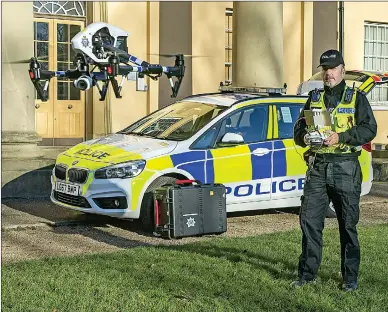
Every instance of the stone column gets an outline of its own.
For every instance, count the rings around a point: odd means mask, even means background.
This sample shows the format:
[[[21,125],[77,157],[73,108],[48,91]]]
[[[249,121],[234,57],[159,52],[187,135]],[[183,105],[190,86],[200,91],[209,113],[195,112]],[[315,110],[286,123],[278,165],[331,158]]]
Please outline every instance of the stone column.
[[[274,87],[282,87],[284,83],[283,78],[283,2],[255,2],[235,1],[233,9],[233,70],[232,77],[233,85],[237,86],[249,86]]]
[[[29,64],[10,64],[8,62],[31,58],[34,54],[33,43],[33,6],[32,2],[6,2],[2,3],[2,111],[2,158],[31,158],[43,156],[43,151],[36,144],[42,140],[35,130],[35,111],[34,88],[29,77],[28,72]]]

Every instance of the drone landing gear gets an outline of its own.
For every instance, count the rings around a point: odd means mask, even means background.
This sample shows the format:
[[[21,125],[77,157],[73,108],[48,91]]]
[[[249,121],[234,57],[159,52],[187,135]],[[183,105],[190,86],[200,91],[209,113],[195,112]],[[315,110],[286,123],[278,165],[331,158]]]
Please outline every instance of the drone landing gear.
[[[100,101],[104,101],[106,97],[107,92],[109,88],[109,85],[111,82],[113,90],[116,97],[117,98],[122,98],[121,94],[120,93],[122,88],[121,84],[119,87],[117,80],[113,77],[111,77],[107,80],[105,80],[102,86],[102,89],[98,84],[96,80],[94,85],[97,87],[100,95]]]

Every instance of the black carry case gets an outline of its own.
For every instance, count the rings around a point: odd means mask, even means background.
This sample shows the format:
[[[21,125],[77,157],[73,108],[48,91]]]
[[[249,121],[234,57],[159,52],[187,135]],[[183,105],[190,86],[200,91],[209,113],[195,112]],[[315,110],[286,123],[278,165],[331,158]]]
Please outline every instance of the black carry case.
[[[198,181],[194,180],[178,180],[175,185],[169,185],[153,190],[154,198],[155,228],[154,235],[172,238],[177,238],[193,236],[198,236],[206,234],[213,234],[226,232],[227,228],[226,201],[226,197],[225,186],[221,184],[202,184]]]

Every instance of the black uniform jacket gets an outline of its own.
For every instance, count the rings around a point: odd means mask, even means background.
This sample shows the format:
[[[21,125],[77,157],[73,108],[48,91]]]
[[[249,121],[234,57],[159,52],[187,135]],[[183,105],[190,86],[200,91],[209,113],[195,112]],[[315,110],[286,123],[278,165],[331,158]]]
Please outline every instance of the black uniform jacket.
[[[355,117],[356,125],[348,130],[339,134],[339,143],[345,143],[354,146],[360,146],[369,142],[375,138],[377,131],[377,124],[373,114],[373,112],[368,100],[363,92],[357,92],[355,108]],[[324,89],[325,93],[324,98],[324,102],[327,110],[331,112],[338,104],[341,99],[346,86],[344,79],[338,85],[332,88],[325,86]],[[304,137],[307,132],[306,129],[306,123],[304,119],[299,119],[294,128],[294,139],[296,144],[305,148]],[[310,91],[310,95],[301,113],[300,117],[304,117],[304,110],[310,109],[311,95]],[[360,155],[359,151],[354,153],[348,153],[346,157]]]

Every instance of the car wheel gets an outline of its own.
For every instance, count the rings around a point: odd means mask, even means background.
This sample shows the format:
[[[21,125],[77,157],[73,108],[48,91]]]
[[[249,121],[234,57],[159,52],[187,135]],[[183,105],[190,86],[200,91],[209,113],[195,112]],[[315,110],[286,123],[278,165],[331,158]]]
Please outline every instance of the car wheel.
[[[331,203],[330,201],[329,206],[327,210],[326,217],[331,218],[336,218],[337,214],[336,216],[336,210],[335,212],[334,206],[332,202]]]
[[[177,179],[170,177],[161,177],[153,182],[149,187],[144,195],[141,206],[140,217],[140,221],[143,229],[148,232],[152,232],[154,229],[154,200],[152,191],[160,187],[165,185],[174,184]]]

